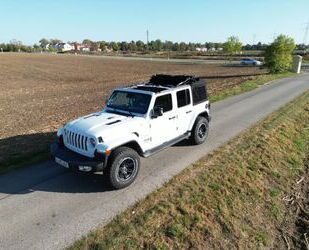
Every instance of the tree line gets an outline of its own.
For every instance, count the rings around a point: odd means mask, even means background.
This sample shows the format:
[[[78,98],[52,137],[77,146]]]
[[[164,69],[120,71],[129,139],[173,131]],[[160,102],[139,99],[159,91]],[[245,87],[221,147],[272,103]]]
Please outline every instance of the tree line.
[[[243,46],[238,37],[234,36],[229,36],[225,43],[213,43],[209,42],[203,43],[192,43],[165,41],[163,42],[159,39],[145,43],[141,40],[128,42],[119,42],[93,41],[89,39],[84,39],[82,43],[95,51],[99,48],[103,51],[107,49],[115,51],[139,51],[144,52],[155,51],[153,52],[162,51],[194,51],[198,48],[216,49],[221,48],[226,52],[231,55],[238,53],[242,50],[260,50],[264,51],[265,66],[269,68],[270,72],[275,73],[283,72],[291,69],[293,52],[296,50],[301,50],[305,51],[309,49],[309,45],[300,44],[296,45],[293,38],[284,35],[280,35],[269,45],[259,43],[252,45],[248,44]],[[39,43],[32,46],[23,45],[21,41],[13,40],[6,44],[4,43],[0,44],[0,52],[8,51],[11,52],[28,52],[50,50],[54,48],[53,45],[63,42],[59,39],[50,39],[42,38]]]
[[[265,51],[268,46],[267,44],[259,42],[256,44],[249,44],[243,45],[236,36],[230,36],[225,43],[213,42],[207,42],[203,43],[162,41],[159,39],[150,41],[148,44],[140,40],[127,42],[127,41],[118,42],[112,41],[93,41],[89,39],[84,39],[82,43],[90,48],[91,51],[96,51],[99,49],[102,51],[110,50],[124,52],[142,52],[175,51],[183,52],[188,51],[195,51],[199,48],[205,48],[208,50],[217,50],[221,48],[228,52],[233,53],[242,50],[252,51],[254,50]],[[60,39],[50,39],[42,38],[39,42],[31,46],[25,45],[20,41],[14,39],[7,43],[0,44],[0,50],[6,52],[18,52],[55,51],[54,46],[59,43],[64,42]],[[309,47],[302,44],[298,44],[295,49],[301,49],[303,50]],[[67,42],[73,45],[74,42]],[[231,43],[233,47],[230,47]]]

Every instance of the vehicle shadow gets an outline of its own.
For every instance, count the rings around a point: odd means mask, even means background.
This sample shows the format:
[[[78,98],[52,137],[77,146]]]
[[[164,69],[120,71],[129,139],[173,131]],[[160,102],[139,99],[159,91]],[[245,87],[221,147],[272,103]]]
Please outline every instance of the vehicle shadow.
[[[44,152],[47,152],[49,149],[50,143],[56,139],[56,132],[48,132],[44,133],[36,133],[19,135],[5,138],[0,138],[0,174],[9,170],[15,166],[22,164],[27,165],[27,161],[28,162],[32,163],[31,158],[37,157]]]
[[[53,161],[49,159],[49,145],[57,138],[53,131],[48,133],[41,133],[15,136],[10,138],[0,139],[1,156],[5,155],[0,164],[0,171],[9,170],[15,164],[22,164],[23,166],[4,174],[0,175],[0,199],[12,194],[28,194],[36,191],[45,192],[68,193],[84,193],[107,192],[114,191],[109,184],[107,178],[100,173],[90,173],[74,172],[60,166]],[[183,147],[192,146],[189,140],[184,140],[172,146],[175,147]],[[31,160],[33,157],[39,160],[35,163]],[[42,160],[37,156],[44,154]]]
[[[49,159],[49,149],[50,145],[56,138],[56,132],[48,132],[46,133],[40,133],[21,135],[0,139],[0,199],[11,194],[25,194],[37,191],[71,193],[104,192],[112,190],[103,174],[89,174],[73,172],[59,166]]]

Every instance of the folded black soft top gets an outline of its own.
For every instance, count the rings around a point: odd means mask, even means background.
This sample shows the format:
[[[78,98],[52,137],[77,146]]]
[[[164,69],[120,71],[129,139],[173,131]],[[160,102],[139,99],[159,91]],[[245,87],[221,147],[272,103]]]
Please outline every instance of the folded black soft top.
[[[199,81],[200,79],[197,77],[189,75],[171,75],[161,74],[157,74],[152,76],[147,84],[149,85],[153,85],[170,87],[174,87],[184,85],[190,85],[195,83]]]

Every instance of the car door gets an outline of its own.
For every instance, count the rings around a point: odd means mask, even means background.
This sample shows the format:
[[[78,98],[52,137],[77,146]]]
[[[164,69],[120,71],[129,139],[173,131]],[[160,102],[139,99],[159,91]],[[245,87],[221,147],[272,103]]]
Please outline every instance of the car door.
[[[189,125],[190,125],[193,113],[193,109],[192,102],[191,94],[189,88],[185,88],[187,89],[183,89],[176,92],[177,106],[177,115],[176,126],[178,130],[181,135],[186,133],[189,129]]]
[[[162,116],[154,117],[150,117],[150,127],[151,143],[152,147],[158,146],[177,137],[176,124],[176,118],[175,109],[173,103],[173,97],[171,93],[167,93],[169,94],[164,94],[156,97],[153,108],[158,107],[163,108],[163,112]]]

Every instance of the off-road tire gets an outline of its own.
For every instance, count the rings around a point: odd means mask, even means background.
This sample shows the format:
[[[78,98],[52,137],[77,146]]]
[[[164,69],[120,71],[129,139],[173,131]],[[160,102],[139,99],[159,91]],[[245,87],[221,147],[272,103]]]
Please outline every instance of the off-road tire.
[[[133,183],[137,176],[139,171],[140,165],[140,159],[138,153],[134,150],[130,148],[126,147],[119,147],[113,151],[110,157],[108,165],[104,171],[104,175],[106,176],[109,181],[111,186],[116,189],[121,189],[126,187]],[[126,180],[125,175],[126,171],[129,176]],[[129,175],[129,173],[132,169],[132,171]]]
[[[197,145],[204,143],[208,136],[209,127],[209,123],[207,119],[206,118],[202,116],[198,116],[196,120],[192,130],[190,139],[192,144]]]

